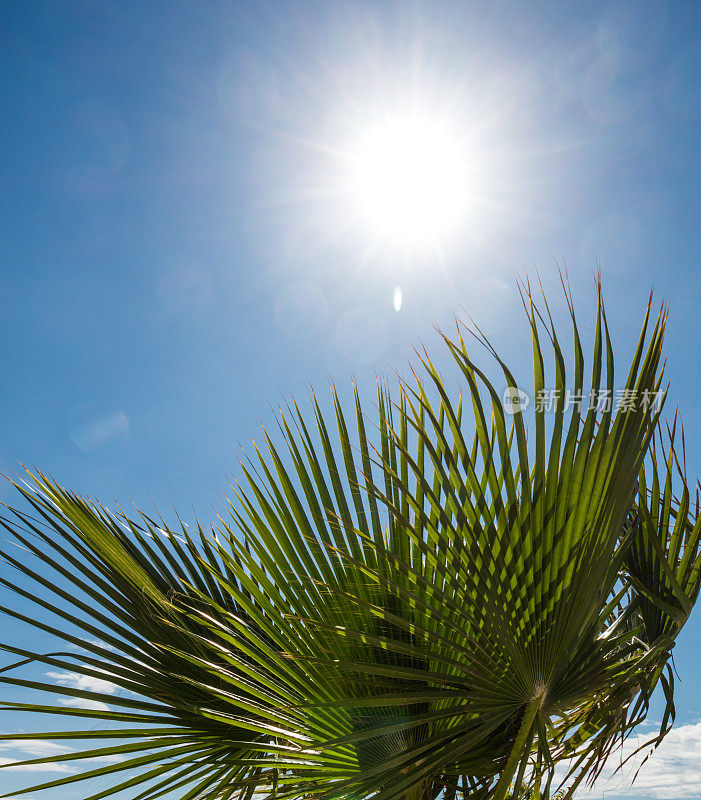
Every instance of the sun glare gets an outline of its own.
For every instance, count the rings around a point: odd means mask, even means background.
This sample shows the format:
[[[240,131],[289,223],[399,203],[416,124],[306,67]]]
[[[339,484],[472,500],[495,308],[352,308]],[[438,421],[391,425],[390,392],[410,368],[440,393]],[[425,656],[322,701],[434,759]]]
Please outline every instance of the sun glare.
[[[465,211],[466,199],[464,175],[465,157],[456,138],[440,125],[411,118],[390,121],[369,130],[360,139],[351,157],[350,190],[357,214],[382,238],[414,243],[421,241],[440,243],[460,222]]]

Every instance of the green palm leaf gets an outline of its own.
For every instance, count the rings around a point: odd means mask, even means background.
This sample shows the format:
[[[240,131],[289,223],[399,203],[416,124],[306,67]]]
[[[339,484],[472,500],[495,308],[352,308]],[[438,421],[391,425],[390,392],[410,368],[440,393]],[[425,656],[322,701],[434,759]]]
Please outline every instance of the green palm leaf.
[[[698,596],[701,579],[701,524],[672,442],[664,453],[658,440],[659,411],[645,403],[618,410],[583,407],[566,414],[566,360],[546,303],[541,313],[526,290],[524,298],[532,336],[534,397],[547,387],[546,353],[554,358],[554,412],[535,406],[529,431],[523,411],[507,416],[500,393],[472,355],[462,329],[442,339],[464,384],[463,396],[452,398],[428,353],[418,353],[418,373],[399,383],[395,397],[378,385],[377,418],[369,423],[356,391],[352,420],[333,392],[333,413],[326,419],[315,398],[308,421],[295,403],[279,413],[279,437],[267,434],[242,467],[231,505],[214,530],[171,528],[161,519],[110,512],[65,490],[39,472],[17,487],[26,501],[2,520],[12,539],[1,555],[17,576],[0,578],[2,585],[38,607],[36,616],[4,604],[2,611],[66,643],[58,652],[38,653],[7,643],[2,647],[16,659],[0,673],[0,682],[73,700],[73,706],[7,701],[2,708],[104,721],[109,726],[40,734],[89,747],[25,762],[25,766],[111,756],[120,759],[26,789],[34,791],[99,776],[117,780],[91,799],[128,789],[140,800],[176,792],[180,798],[324,797],[422,800],[549,795],[557,762],[567,764],[572,788],[596,776],[613,748],[645,717],[652,692],[660,684],[668,705],[656,743],[667,733],[674,715],[670,651]],[[650,306],[622,391],[643,398],[660,392],[664,311],[653,319]],[[613,350],[599,290],[589,393],[614,391]],[[117,685],[117,694],[59,686],[22,677],[30,661]],[[574,394],[582,395],[585,386],[583,350],[569,297],[572,318]],[[513,374],[482,335],[474,331],[511,389],[518,389]]]

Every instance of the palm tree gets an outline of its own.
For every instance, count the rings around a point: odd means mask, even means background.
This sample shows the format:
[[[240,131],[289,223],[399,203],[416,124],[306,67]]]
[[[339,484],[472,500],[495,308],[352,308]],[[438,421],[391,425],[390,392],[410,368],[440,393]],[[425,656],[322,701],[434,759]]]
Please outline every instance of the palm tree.
[[[660,409],[645,400],[661,392],[664,309],[653,319],[649,304],[624,386],[627,407],[577,403],[567,410],[565,358],[546,302],[540,312],[527,289],[524,298],[532,339],[535,397],[546,387],[545,352],[554,357],[553,412],[536,404],[528,432],[524,410],[505,415],[501,394],[472,358],[462,328],[443,340],[463,382],[464,397],[452,398],[427,351],[417,353],[417,372],[397,385],[395,397],[378,384],[377,418],[369,424],[356,390],[351,420],[334,390],[332,417],[325,418],[315,397],[309,420],[294,403],[280,411],[277,441],[267,434],[242,467],[233,500],[214,528],[175,526],[141,512],[130,516],[76,496],[37,471],[17,486],[25,501],[2,521],[17,547],[6,546],[1,556],[15,572],[0,583],[38,609],[36,615],[5,604],[5,613],[63,641],[61,649],[43,654],[9,643],[2,646],[13,658],[0,674],[0,683],[61,696],[65,704],[4,702],[2,708],[70,717],[66,730],[21,736],[78,742],[80,748],[23,762],[26,767],[109,756],[113,759],[26,789],[33,792],[101,775],[110,785],[88,796],[95,800],[129,789],[134,800],[171,796],[204,800],[323,797],[427,800],[465,798],[550,797],[557,766],[569,799],[583,780],[594,780],[611,752],[645,718],[653,690],[660,685],[667,705],[653,748],[675,719],[670,651],[698,596],[701,579],[701,520],[674,445],[675,425],[662,447]],[[589,394],[600,397],[615,390],[613,351],[599,287]],[[26,664],[65,670],[119,687],[116,694],[25,677]],[[573,395],[584,395],[585,360],[570,296],[566,294],[573,324]],[[495,360],[510,391],[518,390],[513,374],[477,330],[473,334]]]

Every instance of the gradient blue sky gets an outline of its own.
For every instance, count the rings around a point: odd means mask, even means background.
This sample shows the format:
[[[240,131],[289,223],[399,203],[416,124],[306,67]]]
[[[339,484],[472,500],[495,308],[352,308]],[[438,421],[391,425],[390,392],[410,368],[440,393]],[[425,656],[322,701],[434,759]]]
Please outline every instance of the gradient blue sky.
[[[701,6],[690,2],[346,2],[24,2],[0,4],[0,413],[0,469],[16,474],[19,462],[40,467],[75,490],[100,498],[205,513],[219,502],[242,449],[284,394],[305,398],[311,382],[322,394],[331,378],[345,392],[352,373],[369,402],[376,372],[405,366],[413,342],[433,342],[432,322],[447,322],[462,308],[472,314],[525,377],[528,353],[513,275],[539,269],[546,287],[557,292],[557,263],[566,263],[586,334],[594,300],[592,275],[600,262],[615,342],[623,358],[631,349],[650,287],[671,306],[667,351],[672,405],[678,402],[685,421],[689,472],[701,475],[699,354],[701,283],[698,267],[701,232]],[[475,189],[462,225],[436,249],[411,249],[380,241],[348,212],[339,147],[379,110],[398,106],[412,96],[436,113],[446,112],[473,145]],[[695,677],[701,650],[701,620],[697,614],[678,643],[678,749],[659,759],[628,797],[701,797],[701,767],[701,690]],[[4,771],[0,787],[8,792],[41,775]],[[7,634],[26,642],[36,635],[12,625]],[[44,795],[51,800],[81,796],[76,790]],[[20,725],[15,715],[5,715],[0,730]],[[392,306],[397,285],[404,296],[400,312]],[[13,499],[2,485],[0,499]]]

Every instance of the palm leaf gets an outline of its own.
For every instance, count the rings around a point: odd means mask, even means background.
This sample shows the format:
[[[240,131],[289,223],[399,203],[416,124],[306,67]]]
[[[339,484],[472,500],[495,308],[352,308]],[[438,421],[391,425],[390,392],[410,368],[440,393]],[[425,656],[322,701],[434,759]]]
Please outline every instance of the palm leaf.
[[[701,523],[672,443],[663,453],[658,435],[660,411],[646,404],[622,409],[576,407],[566,419],[566,358],[545,300],[541,310],[523,287],[533,351],[534,397],[547,387],[546,356],[554,358],[555,412],[536,406],[529,427],[522,411],[507,417],[497,388],[471,353],[464,327],[442,339],[463,382],[463,394],[453,399],[427,351],[418,353],[416,372],[391,395],[379,384],[376,419],[368,421],[356,390],[352,417],[333,390],[333,412],[326,418],[314,397],[309,421],[295,403],[280,411],[278,437],[266,433],[242,466],[230,506],[212,531],[107,510],[62,488],[39,472],[18,485],[25,508],[9,510],[2,522],[14,541],[1,554],[17,577],[0,578],[1,584],[38,608],[35,615],[4,604],[3,612],[65,642],[64,650],[39,654],[8,643],[2,647],[17,660],[2,671],[0,683],[74,699],[74,706],[6,701],[3,708],[105,721],[108,728],[66,730],[54,736],[86,748],[26,762],[25,766],[118,756],[119,760],[26,789],[57,788],[86,778],[118,776],[118,782],[91,799],[130,789],[141,800],[176,791],[181,798],[322,797],[433,800],[439,796],[500,799],[533,791],[547,798],[558,761],[570,765],[571,789],[597,775],[609,754],[645,717],[654,687],[661,685],[668,705],[656,743],[668,732],[674,712],[669,654],[701,587]],[[664,310],[653,318],[649,305],[622,391],[641,397],[660,393]],[[599,288],[589,393],[614,392],[613,348]],[[29,662],[115,683],[117,694],[62,687],[21,675]],[[584,392],[584,356],[570,296],[574,392]],[[513,374],[478,330],[468,332],[501,372],[505,386],[518,390]]]

